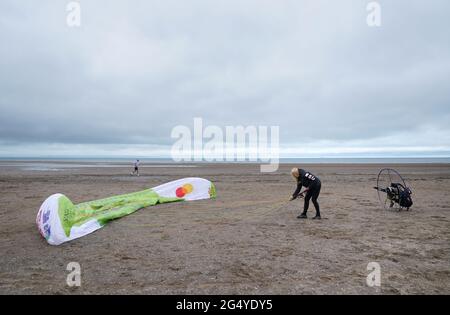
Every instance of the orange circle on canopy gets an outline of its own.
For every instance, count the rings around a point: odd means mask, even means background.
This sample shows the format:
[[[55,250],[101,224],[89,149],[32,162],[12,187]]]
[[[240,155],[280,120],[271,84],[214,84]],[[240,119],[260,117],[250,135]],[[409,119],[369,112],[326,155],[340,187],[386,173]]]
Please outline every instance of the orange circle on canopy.
[[[192,192],[193,191],[193,187],[192,184],[188,184],[190,183],[183,185],[183,187],[185,191],[186,194],[188,194]]]

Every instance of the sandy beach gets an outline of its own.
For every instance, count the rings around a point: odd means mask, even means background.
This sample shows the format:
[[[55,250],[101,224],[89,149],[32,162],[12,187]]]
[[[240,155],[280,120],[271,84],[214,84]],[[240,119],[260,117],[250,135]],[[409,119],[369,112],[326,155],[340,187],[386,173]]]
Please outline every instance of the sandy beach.
[[[4,162],[0,163],[0,294],[450,294],[450,164],[413,164],[393,165],[405,178],[413,190],[414,206],[410,212],[386,211],[380,207],[374,187],[378,170],[387,165],[365,164],[319,164],[302,166],[322,179],[322,192],[319,199],[324,220],[296,220],[303,206],[303,200],[287,202],[296,185],[288,173],[293,165],[282,165],[277,173],[261,174],[257,164],[202,164],[177,167],[162,165],[142,168],[140,177],[130,177],[131,168],[118,165],[107,167],[79,165],[60,168],[56,165],[41,167],[29,162]],[[192,176],[203,177],[215,182],[218,199],[159,205],[147,208],[110,223],[94,233],[60,246],[51,246],[39,235],[35,222],[36,213],[44,199],[55,192],[63,193],[76,203],[149,188],[175,179]],[[366,286],[367,264],[375,261],[381,265],[381,285],[379,289]],[[67,264],[73,260],[81,265],[81,287],[67,287]],[[315,210],[311,206],[309,216],[313,216]]]

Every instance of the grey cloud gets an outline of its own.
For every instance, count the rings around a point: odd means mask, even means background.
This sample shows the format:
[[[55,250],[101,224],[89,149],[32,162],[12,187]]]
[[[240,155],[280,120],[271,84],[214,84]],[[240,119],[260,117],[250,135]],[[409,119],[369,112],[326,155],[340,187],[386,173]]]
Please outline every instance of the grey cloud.
[[[446,15],[450,8],[448,1],[382,1],[382,28],[369,28],[365,22],[367,1],[183,1],[82,1],[82,27],[78,29],[65,26],[65,2],[45,0],[40,2],[22,1],[3,1],[0,5],[0,37],[5,44],[0,47],[0,140],[18,143],[107,144],[171,144],[170,130],[178,124],[192,125],[192,117],[203,117],[205,124],[229,125],[252,124],[279,125],[283,145],[299,145],[316,141],[366,141],[391,136],[394,144],[406,141],[418,146],[428,144],[426,138],[420,137],[426,129],[443,136],[441,146],[449,146],[450,93],[447,86],[450,79],[450,42],[447,35],[450,23]],[[423,139],[421,144],[413,139]]]

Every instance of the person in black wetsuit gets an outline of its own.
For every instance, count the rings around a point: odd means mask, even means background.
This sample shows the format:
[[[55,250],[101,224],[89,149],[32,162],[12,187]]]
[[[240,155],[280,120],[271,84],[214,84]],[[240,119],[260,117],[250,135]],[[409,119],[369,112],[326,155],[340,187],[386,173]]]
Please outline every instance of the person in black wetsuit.
[[[303,219],[307,219],[307,211],[309,207],[309,202],[311,199],[313,203],[316,210],[316,215],[313,219],[321,219],[319,204],[317,200],[319,196],[321,188],[321,183],[320,179],[316,176],[302,169],[297,168],[293,168],[291,172],[292,176],[297,180],[297,188],[289,200],[294,200],[299,196],[303,197],[303,195],[306,191],[306,195],[304,197],[304,209],[302,213],[296,218]],[[302,187],[306,188],[301,194],[300,192]]]

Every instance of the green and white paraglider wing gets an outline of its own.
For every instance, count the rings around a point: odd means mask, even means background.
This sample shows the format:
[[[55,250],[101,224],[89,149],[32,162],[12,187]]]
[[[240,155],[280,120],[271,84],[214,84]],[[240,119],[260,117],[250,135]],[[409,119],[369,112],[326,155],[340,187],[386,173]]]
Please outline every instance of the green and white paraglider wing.
[[[108,198],[82,203],[75,205],[65,196],[61,194],[56,194],[52,195],[45,200],[38,211],[36,222],[41,235],[52,245],[58,245],[71,240],[87,235],[104,226],[107,222],[130,214],[142,208],[153,206],[159,203],[164,203],[180,201],[189,201],[214,198],[216,197],[216,192],[213,183],[205,179],[199,178],[186,178],[174,181],[149,189],[133,193],[114,196]]]

